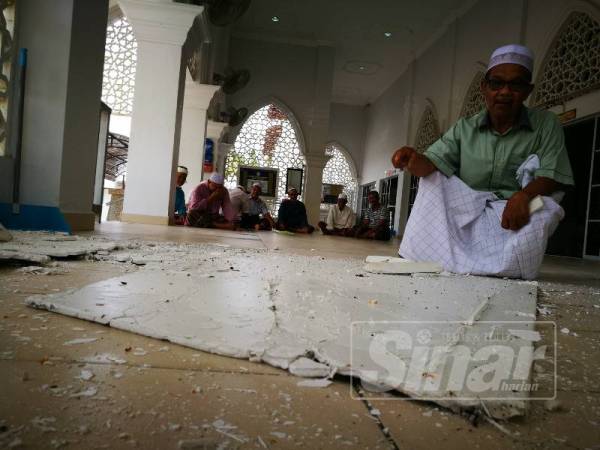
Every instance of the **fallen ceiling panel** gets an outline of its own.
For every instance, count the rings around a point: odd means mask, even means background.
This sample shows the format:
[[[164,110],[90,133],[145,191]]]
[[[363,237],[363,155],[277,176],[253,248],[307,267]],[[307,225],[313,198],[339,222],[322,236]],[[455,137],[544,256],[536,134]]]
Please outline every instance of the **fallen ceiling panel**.
[[[534,326],[537,289],[536,283],[482,277],[422,274],[406,276],[367,273],[360,260],[286,255],[276,251],[247,250],[205,245],[150,244],[126,251],[145,265],[136,272],[89,285],[76,291],[27,298],[27,305],[87,320],[217,354],[260,361],[306,376],[349,375],[360,378],[370,390],[402,392],[413,398],[431,400],[455,410],[484,408],[492,417],[505,418],[523,414],[528,396],[526,391],[503,390],[497,385],[489,391],[490,383],[500,380],[512,386],[529,379],[536,333]],[[506,365],[500,359],[508,353],[513,355],[508,372],[498,375]],[[119,261],[119,251],[99,257],[111,261]],[[517,361],[514,356],[520,351],[525,355]],[[481,356],[491,353],[493,362]],[[462,366],[455,363],[467,355]],[[504,336],[495,342],[495,335]]]

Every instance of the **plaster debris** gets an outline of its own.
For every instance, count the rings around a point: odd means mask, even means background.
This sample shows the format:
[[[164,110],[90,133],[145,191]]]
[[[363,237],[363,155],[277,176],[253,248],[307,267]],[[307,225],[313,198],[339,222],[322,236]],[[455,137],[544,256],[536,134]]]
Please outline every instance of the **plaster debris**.
[[[297,386],[301,387],[322,388],[328,387],[328,386],[332,384],[332,381],[328,379],[310,379],[306,380],[298,381]]]
[[[367,256],[364,268],[365,271],[373,273],[386,274],[401,274],[424,273],[440,273],[444,270],[439,264],[431,262],[417,262],[402,258],[379,256]]]
[[[0,242],[7,242],[12,240],[13,238],[10,232],[0,223]]]
[[[510,330],[533,331],[531,321],[508,312],[535,313],[537,284],[494,278],[448,275],[401,277],[372,273],[367,277],[356,277],[364,263],[355,259],[341,260],[333,264],[317,256],[282,255],[278,252],[199,245],[158,243],[151,246],[141,244],[125,251],[129,256],[152,255],[144,265],[125,275],[91,284],[75,291],[26,298],[27,305],[103,324],[211,353],[263,362],[305,376],[323,377],[298,382],[303,387],[327,387],[333,382],[327,378],[335,373],[358,378],[375,386],[398,391],[417,399],[426,398],[455,410],[479,408],[482,403],[477,394],[459,390],[450,395],[442,390],[432,397],[430,387],[445,369],[446,360],[466,345],[473,354],[488,343],[471,338],[476,335],[488,336],[490,332],[489,322],[511,321]],[[378,362],[372,353],[373,345],[394,344],[399,330],[412,336],[415,342],[430,349],[441,348],[443,352],[430,352],[423,364],[427,368],[413,385],[381,369],[386,363],[411,365],[412,349],[397,348]],[[512,399],[486,402],[493,417],[505,418],[524,413],[527,391],[503,393]],[[501,344],[511,346],[514,351],[531,344],[532,340],[515,338]],[[120,256],[118,250],[103,257],[113,261]],[[125,363],[116,357],[104,357],[109,361]],[[455,336],[448,340],[439,336]],[[534,337],[529,332],[520,335]],[[230,432],[219,426],[220,432]]]
[[[36,266],[27,266],[19,269],[18,268],[18,272],[33,274],[40,275],[51,275],[62,274],[66,271],[56,268],[51,268]]]
[[[319,363],[307,358],[303,357],[296,360],[289,365],[289,371],[293,374],[297,376],[313,378],[320,378],[327,377],[331,371],[330,367],[324,364]]]
[[[74,345],[85,344],[93,342],[97,340],[97,338],[78,338],[76,339],[70,340],[63,343],[63,346],[70,346]]]
[[[286,433],[274,431],[275,432],[270,432],[270,436],[271,435],[275,437],[280,439],[284,439],[287,438],[287,434]]]
[[[8,242],[0,242],[0,260],[9,260],[31,262],[42,264],[48,263],[51,259],[58,258],[81,257],[95,253],[99,251],[111,251],[117,248],[117,244],[100,238],[91,238],[76,236],[71,236],[58,233],[42,232],[32,232],[16,231],[12,233],[13,239]]]
[[[541,340],[541,336],[539,332],[535,331],[527,330],[522,330],[509,329],[508,331],[511,335],[527,341],[536,342],[540,341]]]
[[[95,376],[93,372],[89,370],[82,370],[78,378],[85,381],[89,381],[90,380]]]
[[[32,425],[36,428],[45,433],[52,432],[56,431],[56,428],[50,425],[56,422],[56,417],[43,417],[37,416],[31,420]]]
[[[97,394],[98,390],[95,386],[92,386],[84,390],[70,395],[71,398],[90,397],[94,396]]]

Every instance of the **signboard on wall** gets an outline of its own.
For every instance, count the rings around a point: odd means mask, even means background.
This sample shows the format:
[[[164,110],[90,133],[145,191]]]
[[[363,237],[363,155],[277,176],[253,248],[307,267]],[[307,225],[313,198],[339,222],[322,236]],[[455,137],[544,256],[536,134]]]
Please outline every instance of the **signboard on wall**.
[[[245,187],[249,192],[254,184],[257,183],[261,185],[262,194],[261,195],[265,197],[276,197],[277,185],[278,169],[272,168],[266,168],[246,166],[240,166],[238,176],[238,184]]]
[[[560,123],[563,124],[572,120],[576,118],[576,109],[572,109],[564,112],[560,114],[558,114],[558,118]]]

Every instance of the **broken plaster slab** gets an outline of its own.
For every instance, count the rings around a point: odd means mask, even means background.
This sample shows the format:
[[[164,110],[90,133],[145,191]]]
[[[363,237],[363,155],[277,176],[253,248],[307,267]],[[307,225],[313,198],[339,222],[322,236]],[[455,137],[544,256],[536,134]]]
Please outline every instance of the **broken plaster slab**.
[[[92,239],[76,236],[66,235],[61,233],[39,232],[32,232],[14,231],[12,240],[7,242],[0,242],[0,260],[4,260],[26,262],[30,262],[40,264],[44,264],[55,258],[79,257],[95,253],[99,251],[111,251],[117,248],[117,243],[96,239]]]
[[[300,374],[310,360],[317,376],[352,375],[377,388],[399,391],[417,399],[426,398],[456,410],[478,408],[482,405],[481,398],[465,390],[431,392],[431,387],[445,370],[447,361],[467,344],[474,353],[485,343],[470,344],[472,335],[490,335],[488,321],[511,321],[509,327],[514,338],[507,345],[532,346],[532,340],[520,338],[518,330],[526,331],[520,335],[527,338],[534,327],[526,317],[514,316],[514,310],[529,315],[535,313],[537,287],[535,283],[481,277],[433,275],[413,276],[395,276],[364,273],[361,261],[349,259],[333,261],[318,257],[284,255],[269,251],[236,249],[204,245],[152,244],[126,250],[129,255],[147,262],[135,272],[92,284],[73,292],[29,297],[25,302],[30,306],[88,320],[212,353],[263,362]],[[377,347],[373,343],[392,343],[399,332],[419,337],[425,323],[439,332],[423,341],[427,352],[423,360],[414,356],[410,349]],[[524,414],[526,393],[511,394],[507,400],[485,401],[486,408],[496,418]],[[408,367],[415,362],[421,368],[415,384],[403,379],[393,367],[403,363]],[[521,375],[529,376],[531,360],[526,360]],[[106,258],[119,258],[119,250]]]

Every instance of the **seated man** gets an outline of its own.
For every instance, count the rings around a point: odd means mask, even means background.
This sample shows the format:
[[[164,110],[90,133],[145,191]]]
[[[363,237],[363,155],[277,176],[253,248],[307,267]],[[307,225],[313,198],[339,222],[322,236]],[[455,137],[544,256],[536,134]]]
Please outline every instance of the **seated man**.
[[[288,199],[284,199],[281,203],[278,213],[277,229],[283,231],[287,231],[299,233],[306,233],[310,234],[314,231],[314,227],[308,224],[306,210],[304,204],[297,199],[298,195],[297,189],[291,186],[288,191]]]
[[[346,237],[353,236],[353,230],[355,219],[355,215],[352,208],[346,206],[347,204],[347,198],[346,194],[342,193],[338,195],[337,204],[332,206],[329,210],[326,222],[321,221],[318,225],[323,234],[327,235],[346,236]]]
[[[185,224],[189,226],[208,228],[233,229],[234,212],[231,203],[227,189],[223,186],[224,180],[223,176],[215,172],[210,176],[209,180],[203,181],[192,191],[189,203],[189,208],[186,219]],[[218,214],[221,209],[224,215]]]
[[[380,204],[379,193],[373,190],[368,193],[368,198],[369,206],[363,213],[360,223],[354,228],[354,236],[358,238],[380,240],[386,241],[390,239],[391,235],[389,224],[389,210]]]
[[[187,214],[187,210],[185,200],[185,194],[181,186],[185,183],[187,178],[188,170],[185,166],[178,166],[177,170],[176,183],[175,211],[174,219],[176,225],[183,225]]]
[[[269,231],[273,229],[275,225],[274,221],[270,214],[267,206],[260,196],[262,189],[259,183],[253,184],[251,192],[247,202],[247,212],[242,214],[241,227],[246,229],[265,230]]]
[[[452,272],[515,277],[530,279],[537,277],[548,239],[564,215],[564,210],[549,196],[566,185],[574,184],[562,130],[556,117],[552,112],[529,109],[522,105],[532,91],[533,54],[525,47],[510,44],[493,52],[481,87],[487,109],[471,117],[461,119],[440,139],[421,154],[409,147],[400,148],[391,159],[395,167],[404,169],[421,178],[415,203],[410,215],[399,251],[401,256],[418,261],[435,261]],[[544,196],[542,209],[530,215],[530,202],[538,195]],[[535,178],[531,181],[521,176],[524,166],[528,166]],[[516,178],[519,171],[522,184]]]
[[[242,218],[243,214],[247,213],[248,209],[248,193],[244,187],[240,185],[236,186],[238,187],[228,190],[231,203],[234,216],[233,223],[234,221],[235,228],[239,228]]]

